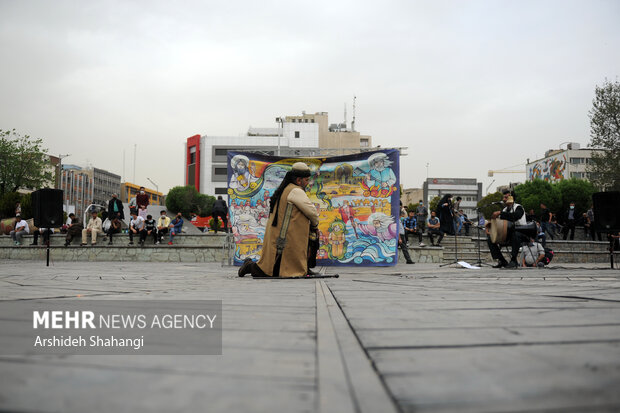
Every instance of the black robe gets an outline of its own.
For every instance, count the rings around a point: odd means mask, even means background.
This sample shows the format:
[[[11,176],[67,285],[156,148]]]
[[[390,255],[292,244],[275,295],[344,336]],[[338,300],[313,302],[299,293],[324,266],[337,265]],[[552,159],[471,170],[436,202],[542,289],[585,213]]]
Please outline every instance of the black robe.
[[[448,197],[444,196],[437,205],[436,213],[440,220],[440,231],[444,233],[444,234],[453,235],[455,234],[454,220],[452,207],[453,208],[451,201],[449,201]],[[443,205],[447,203],[449,205]]]

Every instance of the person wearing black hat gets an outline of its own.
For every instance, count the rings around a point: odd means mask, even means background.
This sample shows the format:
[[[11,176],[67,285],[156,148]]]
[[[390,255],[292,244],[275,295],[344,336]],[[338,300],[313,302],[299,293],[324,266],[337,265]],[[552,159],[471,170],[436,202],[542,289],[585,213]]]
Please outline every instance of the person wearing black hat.
[[[315,207],[304,191],[309,182],[311,174],[310,168],[304,162],[296,162],[285,176],[282,182],[271,198],[270,205],[270,212],[265,233],[261,257],[256,264],[249,258],[244,261],[237,274],[241,277],[247,274],[254,276],[295,277],[305,276],[309,274],[308,261],[308,246],[311,230],[316,234],[319,215]]]

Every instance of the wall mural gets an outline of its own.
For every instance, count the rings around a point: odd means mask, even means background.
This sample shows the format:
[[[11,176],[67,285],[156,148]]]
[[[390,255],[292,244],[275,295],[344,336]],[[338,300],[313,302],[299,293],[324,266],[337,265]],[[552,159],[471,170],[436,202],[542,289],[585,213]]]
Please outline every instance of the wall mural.
[[[385,150],[344,156],[317,158],[287,158],[242,152],[228,152],[228,176],[229,214],[236,246],[234,258],[236,265],[240,265],[245,258],[259,259],[269,211],[270,198],[294,162],[303,161],[309,165],[313,174],[306,190],[308,195],[320,214],[320,248],[317,254],[317,266],[350,265],[377,266],[395,265],[397,261],[399,201],[399,150]]]
[[[566,178],[565,174],[567,162],[565,153],[540,160],[528,165],[528,178],[531,182],[535,179],[541,179],[545,181],[552,182],[562,180]]]

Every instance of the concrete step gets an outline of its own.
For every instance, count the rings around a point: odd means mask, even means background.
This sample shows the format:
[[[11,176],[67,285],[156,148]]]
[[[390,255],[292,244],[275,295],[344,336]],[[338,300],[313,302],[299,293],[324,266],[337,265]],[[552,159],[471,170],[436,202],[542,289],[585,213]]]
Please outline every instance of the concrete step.
[[[225,233],[211,234],[206,234],[180,234],[175,236],[173,241],[175,245],[186,246],[191,246],[220,247],[225,243],[226,237]],[[115,234],[113,238],[114,245],[128,246],[129,242],[129,234]],[[53,234],[50,238],[50,246],[64,246],[66,234]],[[6,235],[0,235],[0,246],[15,246],[10,236]],[[27,235],[22,238],[23,246],[29,246],[33,241],[33,235]],[[79,245],[81,242],[81,235],[73,238],[72,245]],[[167,244],[169,240],[169,236],[165,235],[162,240],[163,244]],[[151,235],[147,239],[146,244],[153,244],[153,239]],[[107,244],[107,241],[103,241],[103,237],[98,237],[98,243]],[[38,241],[39,245],[43,244],[41,235]],[[134,237],[134,243],[137,245],[138,237]],[[90,245],[90,237],[88,237],[88,242]]]
[[[122,261],[161,262],[227,262],[228,255],[222,247],[169,245],[148,246],[142,247],[137,246],[129,247],[125,245],[111,246],[71,246],[67,247],[61,246],[50,246],[50,261],[108,261],[115,262]],[[47,248],[31,246],[12,247],[0,246],[0,259],[31,260],[46,261]]]

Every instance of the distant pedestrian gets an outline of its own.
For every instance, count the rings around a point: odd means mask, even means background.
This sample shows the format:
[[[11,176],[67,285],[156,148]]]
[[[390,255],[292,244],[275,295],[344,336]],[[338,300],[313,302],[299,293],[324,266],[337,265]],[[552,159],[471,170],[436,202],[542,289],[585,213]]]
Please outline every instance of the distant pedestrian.
[[[428,216],[428,210],[426,206],[424,204],[423,200],[419,200],[419,203],[416,209],[416,211],[417,225],[419,230],[422,234],[425,232],[426,228],[426,223]]]
[[[406,215],[404,208],[401,212],[401,216],[399,220],[399,246],[402,252],[407,264],[414,264],[415,262],[411,259],[409,251],[408,242],[407,240],[408,236],[405,231],[405,227],[403,223],[405,219]],[[410,211],[411,217],[409,217],[415,221],[416,219],[413,211]]]
[[[595,237],[597,237],[598,241],[602,241],[601,234],[601,233],[596,231],[595,221],[595,217],[593,209],[593,204],[587,212],[587,216],[590,223],[589,227],[591,239],[594,241],[596,240]]]
[[[565,212],[564,217],[563,240],[567,239],[570,230],[570,240],[574,240],[574,234],[575,230],[576,222],[579,217],[579,215],[575,207],[575,202],[570,202],[569,209]]]
[[[228,233],[228,225],[227,214],[228,208],[227,204],[223,199],[221,195],[219,195],[213,206],[212,211],[212,216],[214,224],[213,227],[215,233],[217,233],[219,224],[218,218],[222,218],[224,228],[224,232]]]
[[[108,215],[110,219],[117,216],[122,220],[125,218],[124,213],[123,203],[118,198],[118,194],[114,193],[112,197],[108,203]]]
[[[440,224],[440,228],[443,234],[454,235],[455,233],[455,227],[453,211],[452,198],[452,194],[445,194],[438,203],[436,209],[435,213],[439,220]]]
[[[149,195],[145,193],[145,188],[140,186],[140,190],[136,197],[136,202],[138,210],[138,215],[145,219],[147,215],[147,208],[150,203]]]
[[[541,214],[540,219],[541,227],[544,232],[554,240],[554,236],[551,225],[551,214],[549,210],[544,203],[540,203]]]

